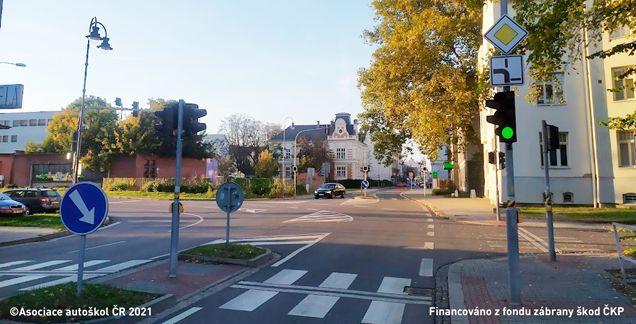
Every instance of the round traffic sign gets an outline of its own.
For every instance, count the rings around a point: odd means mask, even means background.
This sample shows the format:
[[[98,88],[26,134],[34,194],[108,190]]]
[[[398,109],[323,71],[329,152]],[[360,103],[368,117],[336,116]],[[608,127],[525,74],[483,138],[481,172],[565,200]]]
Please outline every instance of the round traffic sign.
[[[243,202],[244,198],[243,190],[240,186],[233,182],[227,182],[220,186],[217,191],[216,196],[216,201],[219,208],[224,211],[230,213],[234,212],[240,208]]]
[[[66,192],[60,204],[60,213],[61,219],[64,225],[70,232],[81,235],[90,234],[99,228],[106,218],[108,214],[108,200],[106,195],[102,188],[91,182],[83,182],[74,185]]]
[[[369,182],[367,180],[363,180],[362,179],[361,184],[364,189],[367,189],[369,186]]]

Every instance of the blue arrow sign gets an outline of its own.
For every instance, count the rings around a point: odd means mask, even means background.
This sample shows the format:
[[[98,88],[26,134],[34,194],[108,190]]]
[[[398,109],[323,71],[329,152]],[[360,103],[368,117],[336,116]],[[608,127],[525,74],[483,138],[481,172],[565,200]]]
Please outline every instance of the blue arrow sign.
[[[366,180],[362,180],[361,184],[364,189],[367,189],[369,186],[369,182]]]
[[[106,195],[100,187],[90,182],[82,182],[71,187],[65,194],[60,205],[60,213],[63,224],[70,232],[81,235],[90,234],[99,228],[108,214],[108,200]]]

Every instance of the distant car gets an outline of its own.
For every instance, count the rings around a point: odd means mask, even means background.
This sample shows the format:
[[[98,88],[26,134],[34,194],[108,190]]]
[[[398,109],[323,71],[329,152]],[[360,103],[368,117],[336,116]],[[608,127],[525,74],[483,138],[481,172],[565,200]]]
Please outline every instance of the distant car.
[[[28,214],[28,208],[23,204],[17,201],[13,200],[8,196],[0,192],[0,215],[3,216],[24,215]]]
[[[314,196],[316,200],[322,197],[327,198],[333,198],[339,196],[342,198],[344,198],[346,191],[344,186],[338,183],[324,183],[318,188],[314,191]]]
[[[14,200],[26,205],[30,212],[55,212],[59,210],[60,206],[61,196],[57,190],[44,188],[23,188],[19,189],[14,189],[3,192]]]

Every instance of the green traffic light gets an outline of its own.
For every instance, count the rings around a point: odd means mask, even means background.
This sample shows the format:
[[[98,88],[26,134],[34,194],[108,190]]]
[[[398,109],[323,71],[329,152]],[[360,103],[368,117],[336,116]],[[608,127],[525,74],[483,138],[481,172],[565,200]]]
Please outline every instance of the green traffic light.
[[[507,126],[503,128],[501,132],[501,136],[505,139],[511,139],[514,135],[514,131],[511,127]]]

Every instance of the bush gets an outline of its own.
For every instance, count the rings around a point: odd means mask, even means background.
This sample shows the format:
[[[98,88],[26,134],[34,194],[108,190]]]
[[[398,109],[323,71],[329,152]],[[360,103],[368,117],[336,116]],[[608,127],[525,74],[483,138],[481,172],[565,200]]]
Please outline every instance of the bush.
[[[136,178],[106,178],[103,182],[103,189],[107,191],[122,191],[137,190],[139,189],[136,183]]]
[[[259,196],[263,196],[268,195],[271,193],[273,186],[273,180],[270,178],[253,178],[250,182],[250,186],[251,192]]]
[[[148,192],[158,192],[158,186],[159,184],[158,180],[152,180],[144,183],[141,187],[141,191]]]
[[[234,182],[242,188],[244,192],[248,192],[250,188],[250,184],[249,179],[245,178],[236,178],[231,180]]]
[[[346,187],[344,188],[351,189],[360,189],[361,187],[361,179],[347,179],[345,180],[337,180],[339,181],[336,181]]]
[[[433,195],[450,195],[455,190],[445,189],[433,189],[432,192]]]
[[[296,194],[298,195],[302,195],[307,194],[306,188],[305,185],[300,185],[300,184],[296,186]]]

